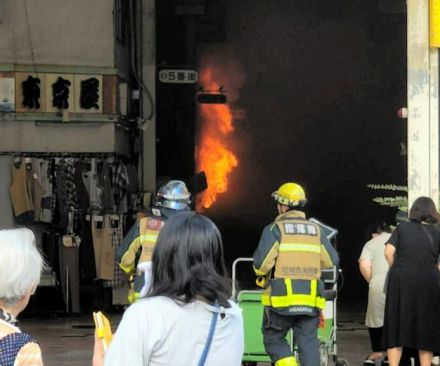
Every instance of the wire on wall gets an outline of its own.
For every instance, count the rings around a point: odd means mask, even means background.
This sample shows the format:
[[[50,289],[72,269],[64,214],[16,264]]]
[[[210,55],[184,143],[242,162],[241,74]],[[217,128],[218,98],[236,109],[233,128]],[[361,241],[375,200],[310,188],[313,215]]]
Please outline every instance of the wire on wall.
[[[34,51],[32,39],[28,13],[27,0],[23,0],[25,15],[26,24],[27,28],[28,38],[30,47],[32,63],[34,70],[38,77],[38,73],[35,60],[35,56]]]
[[[150,112],[148,117],[145,119],[150,120],[155,116],[155,106],[154,99],[149,89],[143,82],[143,81],[139,75],[136,64],[135,60],[137,60],[136,53],[136,44],[135,46],[136,39],[135,35],[136,33],[134,15],[134,9],[133,4],[135,0],[131,0],[129,3],[130,30],[131,66],[133,74],[142,92],[146,95],[148,100],[150,104]],[[140,13],[142,17],[142,12],[140,12]],[[142,33],[140,37],[142,39]]]

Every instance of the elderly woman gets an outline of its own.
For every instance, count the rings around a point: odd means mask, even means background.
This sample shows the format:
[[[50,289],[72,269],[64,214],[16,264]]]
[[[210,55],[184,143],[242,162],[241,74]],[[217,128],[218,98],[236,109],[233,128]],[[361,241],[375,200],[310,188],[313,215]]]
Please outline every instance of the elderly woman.
[[[11,230],[0,230],[0,248],[1,252],[0,259],[0,366],[36,366],[43,365],[40,348],[36,341],[29,335],[21,332],[16,325],[16,318],[26,307],[39,282],[43,264],[43,260],[35,244],[34,234],[28,229],[15,229]]]
[[[160,232],[152,257],[153,279],[152,286],[146,298],[139,300],[128,308],[123,317],[113,340],[104,359],[100,348],[95,344],[93,366],[116,366],[127,365],[146,366],[173,365],[240,366],[244,348],[243,321],[241,311],[235,303],[229,300],[230,292],[230,283],[227,278],[224,263],[222,242],[220,232],[212,221],[205,217],[191,212],[182,212],[171,217]]]

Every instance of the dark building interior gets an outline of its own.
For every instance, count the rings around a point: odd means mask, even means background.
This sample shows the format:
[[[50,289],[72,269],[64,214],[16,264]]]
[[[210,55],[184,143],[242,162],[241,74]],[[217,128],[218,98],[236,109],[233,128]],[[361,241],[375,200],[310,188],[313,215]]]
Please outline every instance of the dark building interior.
[[[300,0],[181,1],[161,0],[157,2],[157,68],[184,68],[197,70],[207,57],[214,59],[220,73],[219,82],[233,102],[235,132],[229,135],[227,143],[238,159],[238,167],[230,174],[227,192],[218,196],[215,205],[203,212],[218,224],[223,234],[228,264],[237,256],[251,256],[263,227],[275,217],[276,208],[269,194],[285,181],[296,181],[304,186],[309,200],[307,213],[339,230],[337,244],[346,281],[340,296],[344,302],[366,302],[366,287],[357,269],[357,260],[364,242],[366,224],[378,218],[394,223],[395,209],[379,206],[370,200],[381,193],[367,188],[368,183],[406,184],[406,158],[400,144],[406,141],[406,123],[396,116],[396,111],[406,103],[406,17],[404,1],[382,1],[344,0],[335,2]],[[200,123],[196,99],[197,85],[164,84],[157,81],[157,164],[159,176],[186,179],[196,172],[194,157]]]

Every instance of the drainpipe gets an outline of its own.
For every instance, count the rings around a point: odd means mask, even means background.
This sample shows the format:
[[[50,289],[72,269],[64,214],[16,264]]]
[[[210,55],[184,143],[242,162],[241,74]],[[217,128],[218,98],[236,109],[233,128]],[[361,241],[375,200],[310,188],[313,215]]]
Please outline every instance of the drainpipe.
[[[141,77],[145,88],[142,94],[143,116],[142,130],[143,138],[143,164],[142,174],[143,190],[153,192],[156,190],[156,116],[155,112],[156,90],[156,43],[155,39],[156,35],[155,4],[155,0],[141,0],[142,21],[141,22],[141,42],[140,46],[141,50]]]
[[[408,32],[407,38],[408,94],[408,203],[410,208],[416,198],[423,195],[431,197],[438,207],[439,197],[439,53],[437,48],[430,48],[429,41],[429,0],[407,0]]]

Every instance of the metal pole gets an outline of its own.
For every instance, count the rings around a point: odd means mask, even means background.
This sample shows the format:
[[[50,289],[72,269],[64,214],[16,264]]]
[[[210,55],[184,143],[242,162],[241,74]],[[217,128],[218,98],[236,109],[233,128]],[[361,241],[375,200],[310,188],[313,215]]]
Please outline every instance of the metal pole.
[[[68,266],[65,267],[66,281],[66,313],[69,313],[69,302],[70,298],[69,293],[70,289],[69,284],[69,270]]]
[[[141,74],[143,84],[146,88],[141,95],[143,108],[141,113],[144,120],[142,130],[143,145],[142,160],[142,176],[143,190],[147,191],[154,192],[156,188],[156,115],[155,111],[156,93],[156,45],[155,0],[142,0],[141,45]]]

